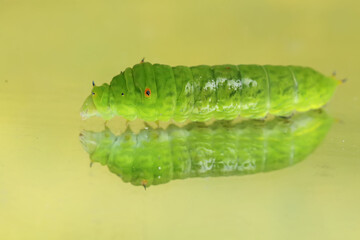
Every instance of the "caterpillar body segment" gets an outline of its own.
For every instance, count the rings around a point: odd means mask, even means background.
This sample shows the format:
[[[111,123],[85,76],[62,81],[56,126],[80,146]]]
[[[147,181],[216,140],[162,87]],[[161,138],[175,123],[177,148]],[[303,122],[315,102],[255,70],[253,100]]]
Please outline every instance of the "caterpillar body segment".
[[[92,93],[86,100],[82,108],[81,115],[86,118],[96,114],[108,120],[117,114],[129,120],[140,118],[147,121],[166,121],[173,119],[180,122],[189,119],[193,121],[205,121],[212,118],[219,119],[233,119],[240,115],[245,118],[258,119],[263,118],[268,114],[279,116],[289,116],[295,111],[302,112],[321,107],[329,101],[339,81],[334,78],[325,76],[308,67],[259,65],[221,65],[211,66],[203,65],[192,67],[179,66],[173,67],[161,64],[152,64],[144,62],[127,69],[112,79],[111,83],[93,87]]]

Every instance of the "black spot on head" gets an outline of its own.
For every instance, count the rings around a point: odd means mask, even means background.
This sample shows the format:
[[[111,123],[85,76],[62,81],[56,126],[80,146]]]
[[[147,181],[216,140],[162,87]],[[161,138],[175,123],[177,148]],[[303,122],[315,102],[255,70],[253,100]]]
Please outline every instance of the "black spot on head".
[[[150,91],[148,89],[146,92],[147,97],[148,96],[150,95]]]
[[[95,92],[92,92],[92,95],[95,95]]]
[[[124,93],[121,93],[122,96],[124,96]]]

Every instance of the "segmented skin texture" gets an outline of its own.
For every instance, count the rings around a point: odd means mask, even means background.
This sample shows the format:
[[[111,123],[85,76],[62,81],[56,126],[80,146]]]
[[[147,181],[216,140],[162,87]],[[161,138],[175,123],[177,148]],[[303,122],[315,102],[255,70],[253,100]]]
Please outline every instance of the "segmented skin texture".
[[[270,171],[287,167],[299,162],[308,156],[320,143],[330,128],[333,120],[324,112],[316,110],[297,114],[291,119],[277,118],[265,121],[249,120],[233,124],[225,120],[216,121],[208,127],[203,123],[191,123],[181,128],[171,124],[167,129],[145,129],[136,134],[129,129],[119,136],[115,136],[107,129],[102,132],[83,131],[80,135],[80,139],[85,150],[89,153],[91,161],[107,165],[110,171],[121,177],[124,182],[130,182],[134,185],[143,185],[147,187],[151,185],[163,184],[175,179],[182,179],[196,177],[205,177],[242,175]]]
[[[179,122],[189,119],[193,121],[205,121],[213,118],[230,120],[240,116],[253,119],[262,119],[268,114],[279,116],[289,116],[295,111],[301,112],[319,108],[326,104],[332,96],[339,81],[332,77],[327,77],[308,67],[259,65],[223,65],[211,66],[203,65],[192,67],[179,66],[173,67],[167,65],[144,62],[127,69],[113,78],[110,84],[104,84],[93,88],[91,98],[98,114],[104,118],[109,119],[116,115],[122,116],[129,120],[140,118],[146,121],[154,121],[158,120],[165,121],[172,119]]]

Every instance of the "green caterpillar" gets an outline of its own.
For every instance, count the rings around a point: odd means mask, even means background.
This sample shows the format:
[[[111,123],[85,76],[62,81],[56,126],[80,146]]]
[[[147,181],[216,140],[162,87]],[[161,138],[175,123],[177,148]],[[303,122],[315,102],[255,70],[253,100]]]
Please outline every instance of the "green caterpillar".
[[[276,116],[289,116],[295,111],[301,112],[319,108],[329,101],[334,92],[337,85],[341,82],[332,77],[327,77],[310,68],[293,66],[227,65],[208,66],[204,65],[192,67],[179,66],[173,67],[166,65],[143,62],[126,70],[113,78],[111,83],[93,87],[92,93],[85,101],[80,112],[84,119],[96,115],[109,119],[116,115],[122,116],[129,120],[140,118],[146,121],[166,121],[173,119],[180,122],[189,119],[193,121],[205,121],[212,118],[229,120],[241,116],[246,118],[257,119],[263,118],[269,113]]]
[[[182,179],[194,177],[205,177],[239,175],[270,171],[287,167],[301,161],[317,147],[329,130],[333,120],[324,111],[313,111],[296,114],[292,119],[277,118],[265,121],[249,120],[234,124],[228,121],[217,121],[208,127],[203,123],[191,123],[182,128],[171,124],[166,130],[160,129],[145,129],[136,134],[129,129],[119,136],[115,136],[107,129],[102,132],[95,132],[83,131],[80,135],[80,140],[85,150],[89,153],[91,161],[100,163],[108,166],[109,170],[122,178],[124,182],[130,182],[134,185],[142,185],[147,188],[151,185],[163,184],[175,179]]]

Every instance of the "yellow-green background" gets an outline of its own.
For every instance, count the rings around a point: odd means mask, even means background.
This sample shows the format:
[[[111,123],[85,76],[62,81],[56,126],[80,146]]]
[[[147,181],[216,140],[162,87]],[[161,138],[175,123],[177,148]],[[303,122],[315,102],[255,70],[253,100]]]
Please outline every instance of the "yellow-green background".
[[[360,3],[354,0],[337,0],[213,1],[161,1],[157,0],[97,1],[22,1],[0,0],[0,239],[246,239],[360,239],[360,99]],[[99,122],[82,122],[78,113],[82,102],[90,92],[92,79],[98,83],[109,82],[111,78],[125,68],[139,62],[143,56],[149,61],[176,65],[221,64],[225,63],[292,64],[309,66],[329,75],[336,69],[339,78],[346,78],[350,80],[339,88],[326,109],[337,121],[321,146],[303,162],[293,167],[270,173],[239,177],[178,180],[145,190],[126,183],[97,163],[90,169],[88,156],[78,141],[79,130]]]

